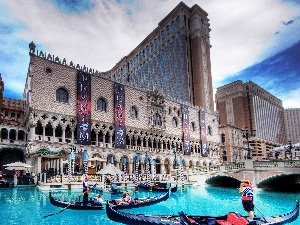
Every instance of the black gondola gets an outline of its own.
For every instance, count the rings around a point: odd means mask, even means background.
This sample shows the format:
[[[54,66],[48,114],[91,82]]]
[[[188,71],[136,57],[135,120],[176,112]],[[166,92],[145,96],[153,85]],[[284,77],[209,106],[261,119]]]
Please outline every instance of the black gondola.
[[[172,183],[156,183],[156,184],[152,186],[152,190],[158,191],[161,192],[167,192],[171,187],[171,192],[176,192],[177,190],[177,185],[172,187],[171,184]],[[149,190],[150,186],[144,183],[140,183],[139,182],[138,187],[142,189],[146,189]]]
[[[6,188],[10,187],[10,183],[5,180],[0,180],[0,187],[5,187]]]
[[[166,200],[169,198],[171,192],[169,189],[166,193],[159,196],[144,198],[137,198],[133,199],[129,202],[123,202],[120,204],[114,204],[114,200],[108,202],[108,206],[109,205],[116,210],[119,209],[124,209],[135,208],[152,205]]]
[[[55,206],[65,208],[79,210],[103,210],[104,208],[104,206],[103,205],[99,203],[95,204],[93,201],[89,201],[87,204],[83,204],[83,202],[73,201],[75,202],[70,202],[58,200],[53,198],[51,191],[49,193],[50,203]]]
[[[180,224],[189,225],[221,225],[225,224],[254,225],[281,225],[289,223],[297,219],[299,215],[299,202],[297,201],[295,208],[291,211],[285,214],[280,215],[276,216],[260,217],[255,217],[252,221],[248,220],[246,216],[242,216],[238,213],[229,213],[223,216],[200,216],[186,215],[185,213],[181,212],[176,215],[169,215],[161,216],[138,214],[132,214],[119,211],[112,207],[108,203],[106,206],[106,213],[109,219],[118,222],[125,224],[132,225],[152,225],[150,224],[157,225],[176,225]]]

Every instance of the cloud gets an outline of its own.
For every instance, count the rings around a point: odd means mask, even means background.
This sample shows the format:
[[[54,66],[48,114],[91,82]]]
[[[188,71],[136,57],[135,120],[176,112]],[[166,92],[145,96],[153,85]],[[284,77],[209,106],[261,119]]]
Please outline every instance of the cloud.
[[[23,90],[19,90],[19,82],[25,82],[29,59],[28,52],[28,45],[32,40],[37,45],[37,49],[74,63],[86,66],[99,71],[106,71],[110,69],[123,57],[127,55],[136,47],[157,27],[159,23],[181,0],[120,0],[116,1],[106,0],[72,0],[65,1],[53,0],[49,1],[31,0],[29,5],[27,0],[0,1],[0,32],[4,34],[0,40],[2,57],[1,72],[6,85],[5,94],[9,93],[10,88],[18,87],[17,96],[21,97]],[[212,0],[208,1],[202,0],[185,0],[184,2],[190,7],[197,4],[209,14],[211,33],[211,53],[212,73],[214,84],[220,83],[224,78],[283,50],[296,42],[295,30],[300,30],[299,20],[300,8],[296,1],[264,0],[251,0],[247,1],[233,0]],[[4,65],[9,61],[9,67]]]
[[[299,98],[300,94],[300,88],[296,88],[298,89],[293,90],[290,92],[286,93],[282,93],[278,95],[276,96],[283,101],[283,107],[286,108],[300,108]]]

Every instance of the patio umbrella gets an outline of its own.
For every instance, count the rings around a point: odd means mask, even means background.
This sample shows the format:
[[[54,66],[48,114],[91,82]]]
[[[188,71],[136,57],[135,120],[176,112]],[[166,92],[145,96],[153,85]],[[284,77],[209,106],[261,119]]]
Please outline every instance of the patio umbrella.
[[[123,174],[123,172],[112,164],[108,164],[108,165],[99,171],[99,174],[108,174],[112,175]]]
[[[19,161],[17,162],[16,162],[4,165],[2,166],[8,167],[5,169],[10,170],[28,170],[26,169],[33,167],[30,165]]]
[[[98,157],[94,157],[87,160],[90,161],[95,161],[102,162],[106,162],[106,159],[103,159]]]

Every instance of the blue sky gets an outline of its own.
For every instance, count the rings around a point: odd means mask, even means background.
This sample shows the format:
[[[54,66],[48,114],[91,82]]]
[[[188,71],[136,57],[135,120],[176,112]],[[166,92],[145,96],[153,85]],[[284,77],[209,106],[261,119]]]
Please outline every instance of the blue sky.
[[[106,71],[110,69],[123,57],[136,47],[180,1],[178,0],[47,0],[0,0],[0,72],[5,83],[4,97],[21,99],[25,84],[29,60],[28,45],[33,40],[38,49],[67,60],[100,71]],[[300,108],[300,7],[300,0],[183,0],[189,6],[197,4],[209,14],[211,33],[211,55],[213,86],[215,90],[219,87],[235,80],[252,81],[282,100],[284,108]]]

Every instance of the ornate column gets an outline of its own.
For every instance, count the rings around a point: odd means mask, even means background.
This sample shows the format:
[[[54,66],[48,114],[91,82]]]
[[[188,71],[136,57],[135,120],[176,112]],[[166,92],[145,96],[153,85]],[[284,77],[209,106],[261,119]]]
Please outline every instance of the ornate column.
[[[41,173],[41,156],[38,156],[37,161],[37,173]]]
[[[129,169],[128,167],[129,171],[129,174],[132,174],[133,172],[133,160],[129,159],[128,158],[128,163]]]
[[[98,146],[98,141],[99,131],[97,129],[96,134],[96,146]]]
[[[60,163],[60,175],[63,175],[63,158],[61,158],[59,159]]]
[[[65,135],[66,127],[64,127],[66,126],[62,127],[62,143],[66,143],[65,139]]]

